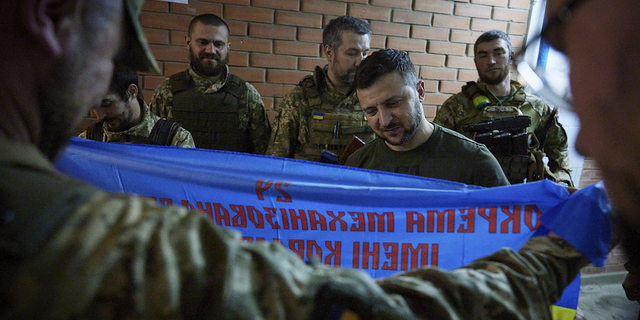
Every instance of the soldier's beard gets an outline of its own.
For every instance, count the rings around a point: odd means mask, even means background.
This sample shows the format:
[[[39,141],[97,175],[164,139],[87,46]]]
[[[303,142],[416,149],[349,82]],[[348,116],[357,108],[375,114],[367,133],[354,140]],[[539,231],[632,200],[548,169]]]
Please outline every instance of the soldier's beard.
[[[491,85],[496,85],[501,83],[505,80],[508,75],[509,70],[510,70],[508,65],[507,67],[501,70],[501,72],[494,77],[489,77],[483,74],[479,74],[479,78],[485,83]]]
[[[229,60],[228,53],[225,57],[220,57],[214,54],[208,54],[204,52],[199,56],[196,56],[190,46],[189,48],[190,60],[191,66],[195,72],[202,76],[208,77],[217,76],[221,74],[226,70],[226,66]],[[210,59],[215,59],[215,63],[210,61],[204,61],[205,58]]]

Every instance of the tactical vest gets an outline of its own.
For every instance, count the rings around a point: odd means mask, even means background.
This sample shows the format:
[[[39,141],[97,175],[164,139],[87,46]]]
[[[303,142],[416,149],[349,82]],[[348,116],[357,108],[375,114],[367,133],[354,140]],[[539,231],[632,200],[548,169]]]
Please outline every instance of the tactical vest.
[[[175,136],[181,127],[182,126],[175,121],[164,119],[159,119],[155,124],[148,138],[144,138],[142,137],[125,135],[126,142],[130,143],[159,145],[170,146]],[[105,139],[105,135],[103,127],[103,121],[99,121],[89,126],[86,131],[86,139],[103,142]]]
[[[320,67],[316,67],[315,77],[309,76],[302,79],[299,84],[303,90],[304,99],[309,107],[304,115],[308,120],[310,127],[310,134],[309,141],[305,144],[302,157],[307,160],[320,161],[323,151],[328,151],[340,157],[351,139],[355,135],[366,143],[371,141],[375,136],[365,117],[364,113],[357,99],[347,98],[338,105],[331,105],[322,101],[321,96],[321,89],[327,86],[324,72]]]
[[[253,152],[251,137],[247,129],[243,130],[240,128],[241,124],[239,113],[240,108],[246,108],[245,114],[249,114],[247,105],[240,105],[241,96],[246,96],[247,89],[245,81],[232,74],[228,73],[226,83],[221,89],[212,94],[203,94],[195,92],[187,70],[169,77],[173,95],[173,104],[172,109],[173,119],[181,123],[184,128],[190,131],[198,148],[222,150],[241,152]]]
[[[526,101],[526,94],[520,88],[506,105],[493,104],[480,108],[473,107],[459,122],[457,130],[472,139],[485,144],[499,162],[508,180],[513,184],[544,179],[556,180],[543,162],[544,152],[540,150],[538,140],[534,133],[531,125],[518,134],[504,130],[495,130],[491,133],[486,133],[478,136],[475,132],[464,131],[464,125],[498,119],[507,119],[523,115],[522,108]],[[471,81],[461,88],[471,100],[471,93],[475,90],[481,91],[476,82]],[[539,121],[539,116],[535,119],[529,116],[531,123]]]

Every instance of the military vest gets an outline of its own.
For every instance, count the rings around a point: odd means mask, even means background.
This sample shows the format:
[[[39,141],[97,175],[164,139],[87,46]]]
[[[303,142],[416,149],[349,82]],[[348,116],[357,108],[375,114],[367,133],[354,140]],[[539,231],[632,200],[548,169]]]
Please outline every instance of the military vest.
[[[175,136],[181,127],[181,125],[174,121],[165,119],[159,119],[155,124],[148,138],[138,136],[124,135],[125,142],[139,144],[148,144],[170,146]],[[99,121],[89,126],[86,130],[86,139],[103,142],[105,139],[105,133],[103,127],[104,121]]]
[[[544,154],[540,149],[538,139],[533,131],[540,120],[540,115],[526,99],[526,95],[521,88],[514,93],[510,99],[502,103],[494,101],[495,98],[479,89],[476,82],[470,81],[461,90],[469,97],[472,108],[458,123],[457,131],[470,138],[486,145],[498,161],[511,184],[538,180],[546,178],[556,180],[542,161]],[[465,125],[500,119],[507,119],[523,115],[529,117],[531,125],[522,129],[520,133],[506,129],[497,130],[482,134],[464,129]],[[488,106],[476,107],[470,92],[479,91],[488,97],[491,102]]]
[[[351,139],[355,135],[366,143],[371,141],[375,136],[355,95],[348,97],[337,105],[322,102],[322,90],[326,85],[325,72],[317,66],[313,76],[308,76],[302,79],[299,84],[303,90],[304,99],[310,107],[304,111],[310,127],[310,134],[309,141],[305,144],[302,157],[307,160],[320,161],[322,152],[326,150],[340,157]]]
[[[240,107],[248,110],[244,113],[249,114],[247,105],[240,105],[241,96],[246,96],[246,82],[238,77],[229,73],[225,85],[219,90],[212,94],[203,94],[195,92],[187,70],[170,76],[170,84],[173,95],[173,104],[172,109],[173,119],[181,123],[183,127],[191,132],[197,148],[222,150],[253,153],[252,141],[248,130],[242,130],[239,114]]]

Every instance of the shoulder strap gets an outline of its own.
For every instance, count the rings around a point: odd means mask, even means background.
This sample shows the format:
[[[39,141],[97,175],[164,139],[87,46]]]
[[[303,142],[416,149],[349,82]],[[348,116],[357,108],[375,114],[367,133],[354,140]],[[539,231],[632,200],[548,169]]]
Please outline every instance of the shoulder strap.
[[[305,76],[299,83],[302,89],[305,100],[309,103],[309,107],[313,109],[322,106],[322,101],[320,97],[322,88],[325,85],[326,81],[324,77],[324,71],[317,65],[315,70],[314,75]]]
[[[188,70],[185,70],[185,71],[177,73],[171,76],[170,77],[169,79],[172,93],[175,94],[175,93],[188,90],[190,87],[189,79],[188,74]]]
[[[149,140],[150,144],[158,145],[162,145],[169,146],[173,140],[174,137],[178,131],[181,127],[181,125],[175,121],[169,120],[163,118],[158,120],[153,127],[151,132],[149,136]]]
[[[540,150],[544,150],[545,145],[548,132],[551,127],[556,120],[556,117],[558,113],[558,108],[554,107],[544,127],[540,137],[538,137],[538,139],[540,143]]]
[[[94,123],[87,127],[86,132],[86,139],[91,140],[103,142],[104,140],[103,120],[98,122]]]

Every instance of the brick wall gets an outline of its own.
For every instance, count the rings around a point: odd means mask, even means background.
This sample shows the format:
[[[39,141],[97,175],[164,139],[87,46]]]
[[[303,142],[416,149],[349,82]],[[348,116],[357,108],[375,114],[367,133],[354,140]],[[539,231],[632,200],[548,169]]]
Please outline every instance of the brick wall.
[[[184,39],[189,22],[193,16],[205,13],[213,13],[223,18],[230,26],[230,70],[254,85],[260,93],[272,121],[282,97],[305,75],[310,73],[316,65],[325,65],[326,61],[321,52],[322,28],[332,18],[342,15],[350,15],[369,21],[373,33],[371,44],[372,49],[393,48],[408,51],[421,77],[426,82],[427,94],[424,104],[426,117],[432,120],[438,106],[452,94],[458,92],[463,83],[477,78],[473,60],[473,42],[482,32],[492,29],[499,29],[510,34],[516,48],[521,46],[526,31],[530,0],[470,0],[452,1],[430,0],[358,0],[336,1],[310,0],[212,0],[206,1],[190,0],[187,5],[147,0],[143,8],[142,21],[146,34],[163,73],[159,75],[141,74],[141,85],[145,100],[149,101],[156,86],[165,78],[187,67],[188,53]]]

